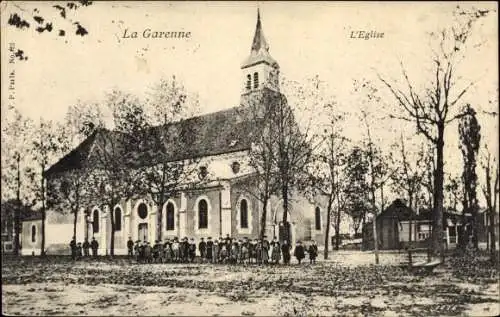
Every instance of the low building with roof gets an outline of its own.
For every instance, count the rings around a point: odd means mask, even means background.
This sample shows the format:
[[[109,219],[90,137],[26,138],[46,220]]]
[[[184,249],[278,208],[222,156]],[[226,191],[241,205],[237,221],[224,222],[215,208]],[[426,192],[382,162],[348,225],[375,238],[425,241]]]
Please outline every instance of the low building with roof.
[[[376,216],[376,224],[379,250],[397,250],[406,248],[411,238],[411,246],[419,248],[425,248],[429,247],[432,231],[432,211],[427,209],[420,209],[416,212],[410,208],[400,199],[396,199],[382,212]],[[455,211],[445,210],[443,214],[444,242],[449,247],[455,247],[459,242],[459,235],[463,232],[468,224],[468,218],[465,216]],[[373,239],[373,221],[368,221],[363,228],[363,250],[371,250],[374,248]]]

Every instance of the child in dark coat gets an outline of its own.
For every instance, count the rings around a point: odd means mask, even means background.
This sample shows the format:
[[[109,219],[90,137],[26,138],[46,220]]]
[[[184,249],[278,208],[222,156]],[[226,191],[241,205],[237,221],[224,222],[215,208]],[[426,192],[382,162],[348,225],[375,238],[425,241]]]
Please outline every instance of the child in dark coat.
[[[316,258],[318,254],[318,247],[315,241],[313,240],[311,245],[309,247],[308,251],[310,260],[310,264],[316,263]]]
[[[294,255],[298,261],[299,264],[301,264],[301,262],[305,257],[305,252],[304,247],[303,247],[301,242],[299,241],[298,241],[295,248],[294,253]]]

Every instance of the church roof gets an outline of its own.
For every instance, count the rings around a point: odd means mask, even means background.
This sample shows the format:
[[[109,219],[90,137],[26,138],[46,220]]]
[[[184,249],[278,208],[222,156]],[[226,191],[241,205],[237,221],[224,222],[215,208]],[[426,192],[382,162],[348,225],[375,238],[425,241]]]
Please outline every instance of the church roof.
[[[260,11],[258,11],[257,21],[256,28],[251,48],[251,52],[249,56],[243,63],[241,67],[242,69],[261,63],[266,63],[271,66],[275,67],[279,67],[278,63],[273,59],[269,53],[269,46],[266,40],[263,32],[262,25],[260,17]]]
[[[241,106],[186,119],[161,126],[150,127],[144,137],[159,140],[154,137],[160,134],[164,135],[161,139],[165,148],[164,153],[166,162],[236,152],[250,149],[252,131],[255,127],[255,122],[244,118],[248,115],[247,109]],[[145,143],[148,148],[124,146],[125,140],[124,134],[106,129],[101,129],[96,131],[75,148],[46,171],[46,175],[82,168],[89,159],[95,145],[106,139],[115,141],[118,155],[126,154],[129,159],[125,164],[130,167],[150,166],[160,162],[162,155],[154,155],[154,145],[150,142]]]

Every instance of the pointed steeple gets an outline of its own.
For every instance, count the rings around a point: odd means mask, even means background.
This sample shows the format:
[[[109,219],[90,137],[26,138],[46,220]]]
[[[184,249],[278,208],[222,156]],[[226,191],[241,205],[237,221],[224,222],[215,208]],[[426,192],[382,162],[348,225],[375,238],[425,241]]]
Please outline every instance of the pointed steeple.
[[[269,51],[269,47],[265,38],[262,28],[261,20],[260,15],[260,9],[258,9],[257,20],[256,28],[252,45],[251,50],[257,52],[258,52],[262,49],[264,49],[268,52]]]
[[[278,68],[278,63],[270,56],[269,51],[269,46],[265,38],[263,30],[262,25],[260,14],[260,9],[258,9],[257,16],[257,20],[256,27],[251,48],[250,56],[245,60],[241,67],[244,68],[252,66],[261,63],[265,63],[270,66]]]
[[[271,56],[269,52],[269,46],[265,38],[261,20],[260,11],[258,8],[257,15],[257,21],[250,53],[241,66],[243,78],[242,94],[246,94],[264,89],[269,89],[275,91],[279,91],[279,65]]]

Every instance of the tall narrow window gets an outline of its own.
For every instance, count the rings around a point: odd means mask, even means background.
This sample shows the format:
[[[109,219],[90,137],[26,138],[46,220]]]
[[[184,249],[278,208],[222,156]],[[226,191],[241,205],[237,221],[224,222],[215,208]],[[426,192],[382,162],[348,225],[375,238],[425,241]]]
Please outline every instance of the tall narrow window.
[[[36,242],[36,226],[34,225],[32,225],[31,230],[31,240],[33,243]]]
[[[93,233],[98,233],[99,231],[99,214],[98,210],[94,210],[93,215]]]
[[[174,210],[174,206],[170,201],[167,205],[166,210],[166,229],[167,231],[172,230],[174,230],[175,226]]]
[[[115,212],[114,217],[114,223],[115,231],[121,231],[122,225],[122,220],[121,213],[122,215],[121,209],[120,207],[116,207],[114,211]]]
[[[248,204],[246,200],[247,199],[242,199],[240,205],[240,227],[245,229],[248,228]]]
[[[146,204],[144,203],[140,203],[140,205],[138,207],[138,215],[140,218],[141,219],[146,219],[148,215],[148,208]]]
[[[259,77],[257,72],[255,72],[254,75],[254,89],[257,89],[259,85]]]
[[[251,89],[251,76],[249,73],[247,76],[246,87],[246,89],[249,90]]]
[[[208,228],[208,206],[206,200],[203,199],[199,201],[198,206],[198,212],[199,226],[198,224],[199,229],[204,229]]]
[[[317,230],[321,230],[321,215],[320,208],[318,207],[316,207],[315,212],[315,229]]]

